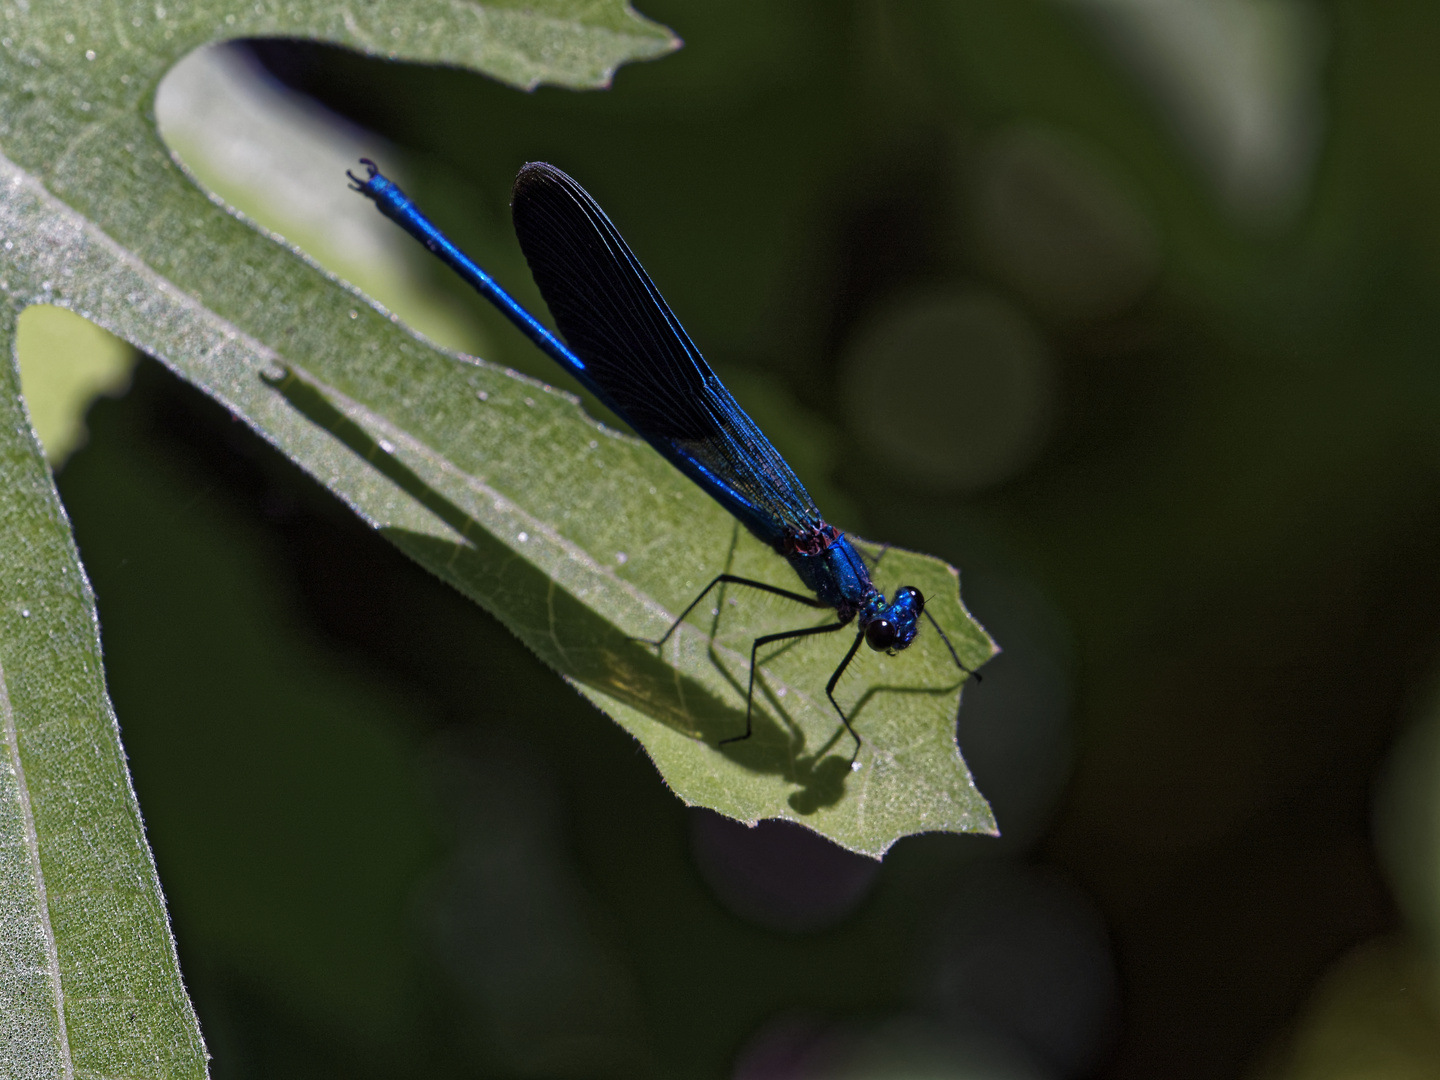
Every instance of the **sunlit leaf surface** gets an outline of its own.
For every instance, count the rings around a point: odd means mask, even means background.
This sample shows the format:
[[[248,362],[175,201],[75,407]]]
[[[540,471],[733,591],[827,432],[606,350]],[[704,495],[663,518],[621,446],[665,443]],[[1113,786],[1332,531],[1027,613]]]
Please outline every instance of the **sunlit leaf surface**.
[[[94,604],[40,449],[20,402],[17,371],[12,363],[6,377],[0,445],[0,518],[5,532],[0,557],[0,798],[0,1066],[6,1076],[203,1075],[205,1058],[200,1033],[181,983],[162,900],[105,690]],[[5,330],[14,335],[14,309],[5,311]]]
[[[767,597],[722,595],[659,654],[631,638],[654,634],[720,569],[795,586],[787,567],[641,444],[592,422],[573,400],[503,370],[441,352],[277,241],[207,199],[166,154],[148,113],[159,78],[185,52],[217,38],[278,34],[315,37],[390,56],[471,66],[516,84],[601,85],[618,63],[674,48],[671,35],[617,5],[408,4],[403,13],[260,4],[242,8],[190,4],[5,11],[0,202],[6,330],[34,302],[68,307],[158,358],[231,409],[419,561],[494,612],[545,660],[640,739],[678,795],[743,819],[791,816],[855,850],[878,855],[907,832],[994,828],[953,742],[961,675],[933,632],[896,659],[865,653],[838,690],[867,740],[855,772],[822,688],[848,642],[821,639],[765,656],[755,739],[720,749],[718,741],[742,729],[748,642],[758,633],[811,621],[816,614]],[[203,1050],[176,971],[160,898],[103,687],[91,600],[11,372],[6,425],[3,664],[7,742],[5,872],[17,939],[6,953],[4,1032],[35,1052],[26,1073],[204,1072]],[[979,666],[994,648],[960,605],[956,573],[939,562],[891,550],[880,563],[881,585],[917,584],[968,666]]]
[[[324,38],[368,51],[475,67],[524,87],[547,81],[578,87],[602,85],[620,61],[667,52],[675,44],[669,33],[634,16],[623,4],[574,4],[561,1],[512,7],[451,3],[364,6],[171,4],[5,5],[0,21],[0,172],[0,330],[10,362],[0,399],[0,738],[0,935],[0,1073],[16,1077],[205,1075],[207,1055],[180,977],[161,895],[104,685],[93,600],[23,400],[13,356],[18,313],[36,302],[69,307],[136,344],[142,343],[263,426],[249,402],[258,364],[274,362],[288,328],[327,295],[343,320],[351,297],[209,201],[175,168],[154,130],[149,108],[159,79],[187,51],[216,39],[271,34]],[[403,334],[366,308],[366,322]]]

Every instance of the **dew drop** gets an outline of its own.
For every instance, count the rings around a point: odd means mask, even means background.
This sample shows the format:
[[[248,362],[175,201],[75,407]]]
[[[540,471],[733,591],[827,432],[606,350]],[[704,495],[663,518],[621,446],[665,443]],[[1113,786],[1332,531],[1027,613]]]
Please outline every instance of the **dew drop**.
[[[518,535],[518,540],[522,543],[527,542],[529,538],[527,533],[522,531]]]
[[[618,552],[615,557],[617,563],[623,565],[628,561],[628,554],[624,552]]]
[[[484,390],[481,390],[476,393],[477,399],[483,402],[488,400],[488,392]]]

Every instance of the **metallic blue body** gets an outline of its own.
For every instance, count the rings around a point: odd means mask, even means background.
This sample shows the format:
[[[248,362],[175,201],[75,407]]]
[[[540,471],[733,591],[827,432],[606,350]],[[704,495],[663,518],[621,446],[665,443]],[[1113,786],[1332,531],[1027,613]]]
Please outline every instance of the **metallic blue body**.
[[[535,318],[427,219],[395,184],[367,161],[368,178],[351,177],[357,189],[488,299],[528,338],[578,380],[666,458],[756,535],[784,556],[821,605],[834,609],[842,625],[857,619],[861,635],[875,623],[888,623],[883,637],[870,637],[871,646],[894,652],[914,641],[924,601],[916,589],[901,589],[892,603],[876,588],[859,553],[844,534],[828,525],[782,458],[711,371],[604,213],[571,179],[549,166],[527,165],[517,183],[517,231],[543,295],[574,350]],[[528,173],[549,199],[530,242],[522,228],[520,201]],[[556,265],[599,263],[602,276],[585,278],[579,273],[556,282]],[[641,355],[614,356],[615,338]],[[600,322],[632,322],[617,332]],[[575,250],[550,248],[573,240]],[[587,340],[589,352],[575,338]]]
[[[485,271],[462,251],[416,208],[412,201],[389,179],[375,170],[363,184],[362,192],[374,202],[379,210],[420,241],[510,319],[515,326],[539,347],[573,374],[584,379],[585,364],[567,348],[563,342],[512,297]]]
[[[391,180],[376,172],[363,182],[360,191],[375,202],[378,209],[415,237],[502,312],[533,343],[563,367],[681,471],[768,544],[779,549],[784,535],[772,516],[673,441],[653,437],[645,425],[636,423],[592,375],[584,361],[551,331],[513,298],[485,271],[443,234]],[[731,400],[719,403],[722,409],[728,403],[758,435],[758,430]],[[816,513],[815,524],[824,525]]]

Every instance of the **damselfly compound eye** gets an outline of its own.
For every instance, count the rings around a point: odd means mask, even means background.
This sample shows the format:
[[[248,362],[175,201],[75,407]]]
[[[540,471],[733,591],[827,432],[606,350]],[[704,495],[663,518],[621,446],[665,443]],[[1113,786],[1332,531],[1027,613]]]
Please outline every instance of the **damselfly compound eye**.
[[[889,621],[884,619],[876,619],[869,624],[865,631],[866,642],[873,651],[884,651],[890,649],[894,644],[897,638],[897,627]]]

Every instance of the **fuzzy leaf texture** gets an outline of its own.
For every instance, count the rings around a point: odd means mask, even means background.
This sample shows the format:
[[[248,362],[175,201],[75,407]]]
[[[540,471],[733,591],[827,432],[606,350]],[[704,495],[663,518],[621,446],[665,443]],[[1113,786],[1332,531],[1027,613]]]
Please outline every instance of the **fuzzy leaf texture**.
[[[665,54],[677,41],[618,2],[533,1],[524,5],[422,0],[355,7],[303,2],[0,4],[0,329],[12,350],[17,313],[35,302],[66,306],[144,350],[230,409],[410,555],[495,614],[558,672],[641,741],[679,797],[743,820],[791,817],[852,849],[878,856],[903,834],[929,830],[993,831],[993,822],[953,743],[961,677],[933,632],[895,659],[865,653],[840,689],[867,741],[854,774],[822,690],[843,643],[805,643],[764,659],[755,739],[719,749],[718,740],[742,729],[748,641],[759,632],[802,624],[815,613],[731,591],[656,654],[630,637],[655,634],[720,569],[796,587],[791,571],[643,444],[596,424],[571,398],[508,372],[438,350],[286,245],[211,200],[177,167],[154,129],[153,96],[166,70],[195,47],[235,37],[282,36],[323,40],[395,59],[465,66],[515,85],[603,86],[618,63]],[[12,1076],[205,1075],[205,1050],[181,983],[161,895],[104,685],[94,606],[59,500],[22,403],[12,361],[0,431],[0,715],[6,753],[0,775],[0,1071]],[[892,550],[882,562],[882,585],[917,584],[968,666],[983,664],[995,647],[960,605],[956,571],[935,560]]]

